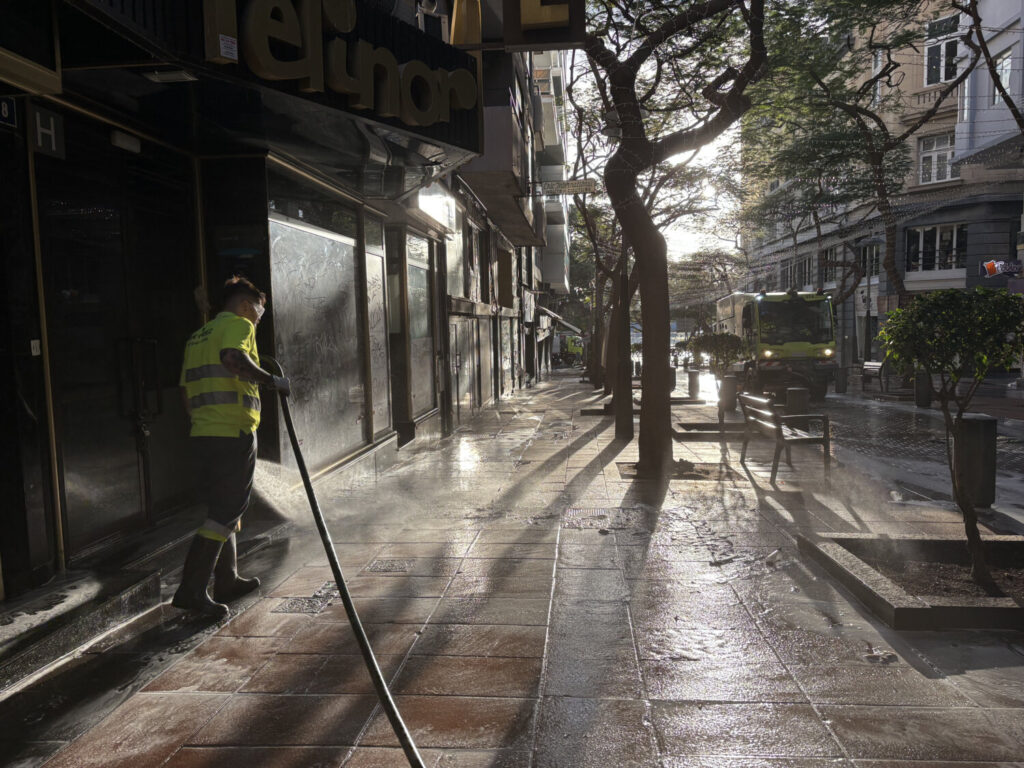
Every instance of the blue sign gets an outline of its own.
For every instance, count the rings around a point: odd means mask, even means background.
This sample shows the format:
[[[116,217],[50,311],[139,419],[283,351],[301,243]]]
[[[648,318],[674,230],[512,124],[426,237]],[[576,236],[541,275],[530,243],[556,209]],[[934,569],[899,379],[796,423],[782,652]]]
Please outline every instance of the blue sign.
[[[18,128],[17,109],[17,104],[15,98],[11,97],[0,97],[0,125],[5,125],[14,128]]]

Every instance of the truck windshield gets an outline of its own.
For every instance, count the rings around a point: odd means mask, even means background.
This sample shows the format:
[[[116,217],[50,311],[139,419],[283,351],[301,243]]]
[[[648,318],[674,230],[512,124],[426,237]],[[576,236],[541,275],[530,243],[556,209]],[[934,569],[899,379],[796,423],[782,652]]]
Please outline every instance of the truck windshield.
[[[775,345],[790,342],[819,343],[827,343],[833,340],[832,319],[829,301],[806,301],[797,299],[777,302],[761,301],[758,305],[761,343]]]

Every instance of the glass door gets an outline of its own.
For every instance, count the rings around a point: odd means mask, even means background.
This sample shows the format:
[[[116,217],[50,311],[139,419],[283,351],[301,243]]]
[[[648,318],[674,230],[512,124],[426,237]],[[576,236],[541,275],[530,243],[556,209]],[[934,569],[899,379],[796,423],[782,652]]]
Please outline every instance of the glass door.
[[[37,156],[38,199],[62,498],[70,557],[99,549],[107,539],[139,529],[173,511],[189,500],[193,485],[188,461],[187,422],[177,389],[183,343],[201,320],[192,294],[197,283],[190,161],[181,156],[147,147],[139,154],[126,153],[110,145],[109,130],[83,120],[68,118],[66,159]]]

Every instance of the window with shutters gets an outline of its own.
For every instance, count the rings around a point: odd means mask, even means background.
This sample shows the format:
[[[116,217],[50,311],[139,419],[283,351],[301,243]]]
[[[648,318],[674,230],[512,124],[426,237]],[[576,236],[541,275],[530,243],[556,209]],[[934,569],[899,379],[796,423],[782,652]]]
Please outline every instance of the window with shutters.
[[[927,38],[925,48],[925,85],[934,85],[955,79],[957,75],[958,31],[960,20],[960,13],[931,22],[927,25]]]
[[[926,137],[919,139],[919,180],[921,184],[937,183],[959,178],[960,174],[959,168],[952,165],[954,158],[955,133],[949,133]]]
[[[995,70],[1001,84],[1007,92],[1011,92],[1012,56],[1011,58],[1012,49],[1008,49],[994,58]],[[995,106],[999,105],[1003,100],[993,80],[992,87],[991,105]]]

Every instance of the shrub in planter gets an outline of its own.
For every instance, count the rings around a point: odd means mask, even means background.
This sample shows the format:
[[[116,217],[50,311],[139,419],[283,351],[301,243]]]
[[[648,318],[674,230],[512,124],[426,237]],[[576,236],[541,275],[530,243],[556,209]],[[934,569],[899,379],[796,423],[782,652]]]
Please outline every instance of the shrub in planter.
[[[733,364],[742,359],[746,350],[743,340],[737,335],[729,333],[700,334],[692,337],[689,342],[689,348],[695,359],[699,360],[703,355],[707,355],[709,362],[709,367],[715,378],[716,387],[721,393],[721,385],[723,378]],[[721,423],[724,418],[724,405],[719,397],[718,419]]]
[[[931,391],[943,414],[946,432],[947,461],[951,478],[953,497],[963,515],[974,581],[992,591],[996,589],[986,561],[977,523],[977,513],[967,491],[963,468],[955,462],[952,443],[962,437],[964,416],[978,388],[991,369],[1009,367],[1020,357],[1024,336],[1024,296],[1008,294],[1005,290],[978,288],[972,291],[940,290],[915,297],[907,307],[890,312],[878,336],[889,360],[903,373],[922,372],[929,378]],[[968,379],[971,383],[958,393],[958,384]]]
[[[729,333],[715,333],[711,334],[703,334],[692,337],[689,342],[689,349],[698,361],[704,354],[708,356],[710,369],[718,382],[727,373],[731,365],[739,361],[745,353],[745,347],[743,341],[739,336]]]

